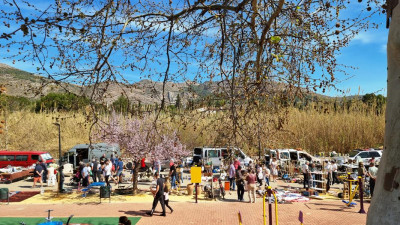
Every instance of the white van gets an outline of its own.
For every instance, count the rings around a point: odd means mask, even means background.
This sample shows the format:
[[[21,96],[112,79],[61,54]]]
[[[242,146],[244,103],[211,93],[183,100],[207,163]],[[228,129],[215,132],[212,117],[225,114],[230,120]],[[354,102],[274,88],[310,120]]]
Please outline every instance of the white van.
[[[221,164],[222,159],[225,159],[230,158],[234,156],[235,157],[243,164],[247,166],[251,160],[241,149],[233,147],[234,148],[218,147],[195,147],[193,153],[193,163],[197,163],[202,160],[209,160],[212,162],[213,166],[215,166],[219,167]]]
[[[270,155],[270,161],[272,161],[272,158],[277,158],[281,163],[282,164],[286,163],[288,161],[296,161],[301,165],[305,163],[306,161],[311,162],[317,162],[321,163],[321,159],[315,157],[304,151],[292,149],[276,149],[274,150],[267,150],[266,153]]]

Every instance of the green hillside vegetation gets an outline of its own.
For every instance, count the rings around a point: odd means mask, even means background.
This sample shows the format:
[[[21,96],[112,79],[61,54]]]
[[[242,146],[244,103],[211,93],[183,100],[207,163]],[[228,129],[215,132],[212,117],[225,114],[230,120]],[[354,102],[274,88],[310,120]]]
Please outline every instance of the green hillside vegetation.
[[[90,101],[87,97],[78,96],[72,93],[50,93],[45,96],[41,97],[36,103],[35,111],[37,112],[48,111],[75,111],[84,109],[88,104],[89,106]]]
[[[12,76],[17,79],[24,80],[32,82],[37,82],[41,80],[39,79],[45,79],[31,73],[13,68],[5,67],[0,67],[0,74],[8,74]]]

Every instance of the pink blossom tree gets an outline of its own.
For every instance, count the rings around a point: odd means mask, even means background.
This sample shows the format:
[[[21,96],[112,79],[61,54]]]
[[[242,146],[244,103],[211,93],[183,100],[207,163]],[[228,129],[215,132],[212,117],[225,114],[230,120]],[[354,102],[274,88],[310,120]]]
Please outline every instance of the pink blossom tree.
[[[113,113],[108,122],[103,125],[105,126],[100,126],[98,138],[108,143],[114,143],[118,144],[128,157],[133,158],[134,168],[133,190],[135,195],[137,191],[138,172],[141,165],[141,158],[149,158],[153,160],[157,159],[161,160],[173,158],[179,158],[187,155],[188,153],[185,146],[180,141],[176,131],[166,128],[162,130],[166,131],[162,134],[159,134],[155,128],[153,122],[147,118],[131,118],[123,117]]]

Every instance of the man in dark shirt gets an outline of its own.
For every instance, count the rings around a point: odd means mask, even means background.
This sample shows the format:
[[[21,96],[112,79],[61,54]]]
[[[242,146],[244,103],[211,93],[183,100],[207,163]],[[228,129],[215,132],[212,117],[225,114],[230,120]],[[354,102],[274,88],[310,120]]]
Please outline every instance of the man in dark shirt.
[[[43,170],[43,172],[42,179],[44,183],[47,183],[47,174],[48,176],[47,171],[47,167],[46,163],[42,161],[40,164],[42,166]]]
[[[36,186],[36,182],[40,181],[41,186],[41,188],[43,184],[42,181],[43,169],[42,164],[41,166],[38,160],[36,163],[36,165],[34,171],[34,175],[33,173],[34,179],[33,188],[37,187]]]
[[[106,154],[102,154],[104,155],[100,157],[100,164],[102,165],[107,161]]]
[[[93,157],[91,166],[92,172],[93,182],[97,182],[97,180],[100,181],[101,170],[100,172],[99,168],[98,161],[94,158]]]
[[[156,207],[158,203],[159,200],[162,207],[163,212],[162,212],[161,216],[166,216],[165,210],[164,193],[164,181],[161,177],[160,179],[158,173],[155,173],[153,178],[157,180],[157,184],[155,192],[153,192],[154,199],[153,202],[152,210],[149,212],[146,213],[151,216],[152,216]]]
[[[171,180],[171,187],[172,189],[176,189],[176,165],[175,163],[171,165],[170,169],[170,173],[169,173]]]
[[[63,164],[60,168],[59,166],[59,180],[60,178],[59,183],[59,191],[61,192],[65,191],[63,189],[63,186],[65,178],[63,171],[64,170],[64,166]]]

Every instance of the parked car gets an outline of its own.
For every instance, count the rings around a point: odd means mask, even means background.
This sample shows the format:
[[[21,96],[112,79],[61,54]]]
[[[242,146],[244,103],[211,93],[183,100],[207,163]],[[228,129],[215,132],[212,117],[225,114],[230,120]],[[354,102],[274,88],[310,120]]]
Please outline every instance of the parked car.
[[[54,161],[53,157],[48,152],[38,151],[0,151],[0,168],[3,168],[8,166],[8,165],[12,166],[27,167],[31,166],[37,162],[37,161],[41,161],[46,163],[47,164],[53,163]]]
[[[352,161],[356,160],[356,163],[359,163],[361,159],[363,161],[364,165],[368,165],[369,160],[371,160],[373,156],[375,158],[375,162],[378,166],[382,155],[382,150],[369,149],[367,150],[352,150],[349,154],[349,160],[353,160]]]

